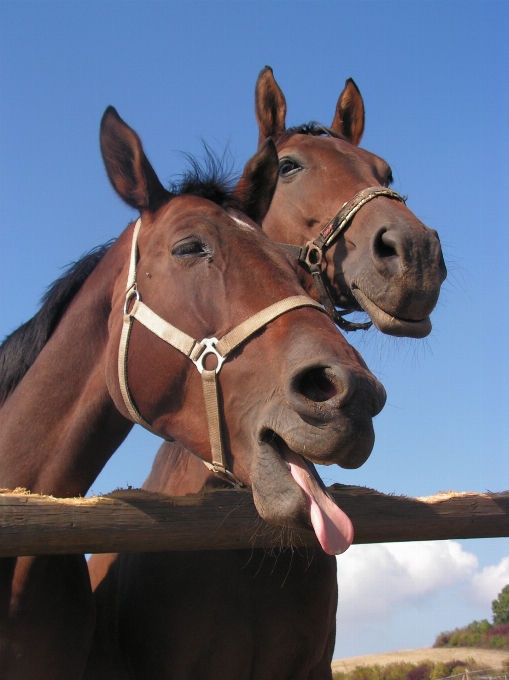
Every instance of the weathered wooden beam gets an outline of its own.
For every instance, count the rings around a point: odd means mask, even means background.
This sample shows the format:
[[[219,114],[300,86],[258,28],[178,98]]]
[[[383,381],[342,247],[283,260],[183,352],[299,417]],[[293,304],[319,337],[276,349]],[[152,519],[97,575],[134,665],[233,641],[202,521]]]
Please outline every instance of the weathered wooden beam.
[[[0,557],[21,555],[179,550],[229,549],[289,545],[317,545],[313,532],[290,532],[269,526],[258,516],[250,493],[246,491],[214,491],[204,494],[173,498],[138,490],[126,490],[95,498],[61,499],[22,492],[0,491]],[[509,537],[509,493],[476,494],[450,492],[424,498],[412,498],[382,494],[368,488],[334,485],[330,491],[335,500],[349,515],[355,527],[355,543],[494,537]]]

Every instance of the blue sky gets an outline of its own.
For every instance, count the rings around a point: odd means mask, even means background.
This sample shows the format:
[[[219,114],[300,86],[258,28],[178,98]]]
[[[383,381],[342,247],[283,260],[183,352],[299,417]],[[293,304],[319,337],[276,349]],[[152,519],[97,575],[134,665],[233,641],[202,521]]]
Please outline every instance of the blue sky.
[[[263,65],[270,64],[287,99],[289,125],[316,119],[328,125],[346,77],[355,78],[366,104],[366,132],[361,145],[386,159],[393,168],[396,190],[409,195],[408,206],[441,236],[450,273],[433,319],[433,333],[426,341],[396,340],[373,331],[349,336],[387,388],[389,402],[375,422],[377,440],[372,456],[360,470],[323,469],[325,480],[371,486],[385,492],[423,495],[442,490],[501,490],[509,488],[509,363],[506,350],[509,331],[509,5],[502,1],[308,1],[280,2],[20,1],[0,1],[0,334],[4,336],[35,312],[40,296],[64,266],[94,246],[116,236],[134,215],[114,194],[106,178],[98,148],[98,126],[104,108],[111,103],[140,134],[149,158],[164,182],[186,167],[180,151],[200,154],[202,138],[220,152],[227,144],[238,169],[255,150],[257,134],[253,110],[254,82]],[[490,615],[490,590],[506,576],[507,539],[461,542],[461,552],[450,546],[438,561],[457,579],[436,578],[432,585],[410,587],[374,615],[370,610],[337,642],[336,657],[431,644],[438,631]],[[159,442],[137,427],[94,485],[94,492],[105,492],[117,486],[142,484]],[[429,555],[438,555],[443,548],[428,545]],[[383,581],[376,581],[377,593],[388,592]]]

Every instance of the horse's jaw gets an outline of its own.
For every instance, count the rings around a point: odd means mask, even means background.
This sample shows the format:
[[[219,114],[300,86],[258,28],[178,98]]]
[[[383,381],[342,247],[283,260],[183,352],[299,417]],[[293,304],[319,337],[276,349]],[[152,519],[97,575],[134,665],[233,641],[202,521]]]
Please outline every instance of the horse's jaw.
[[[353,541],[353,526],[346,514],[336,505],[327,492],[313,465],[302,456],[292,450],[279,438],[275,438],[268,442],[261,442],[251,481],[255,505],[261,517],[269,523],[299,529],[313,529],[320,544],[325,552],[332,555],[344,552]]]
[[[362,309],[368,314],[376,328],[386,334],[402,337],[423,338],[427,336],[431,331],[432,327],[429,315],[420,320],[411,320],[403,319],[393,316],[386,312],[374,302],[362,291],[358,287],[352,286],[352,293],[355,298]]]

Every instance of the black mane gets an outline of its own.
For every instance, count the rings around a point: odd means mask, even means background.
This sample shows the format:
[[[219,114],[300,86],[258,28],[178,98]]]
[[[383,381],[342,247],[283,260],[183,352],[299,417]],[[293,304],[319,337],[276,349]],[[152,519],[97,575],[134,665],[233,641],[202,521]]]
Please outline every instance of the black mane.
[[[171,183],[169,190],[174,195],[192,195],[207,199],[226,209],[232,208],[242,211],[242,201],[234,195],[233,191],[239,179],[239,174],[234,172],[232,162],[227,151],[220,157],[204,142],[204,155],[201,161],[191,154],[182,154],[190,167],[181,176],[179,180]]]
[[[40,309],[34,316],[5,338],[0,347],[0,404],[2,404],[15,389],[36,359],[51,336],[65,312],[85,281],[101,260],[113,242],[113,241],[93,249],[76,262],[71,264],[64,274],[51,284],[42,298]]]
[[[312,121],[308,123],[286,129],[275,141],[277,147],[278,147],[287,142],[290,138],[296,134],[301,134],[315,136],[328,136],[333,137],[347,141],[341,134],[331,129],[316,121]]]

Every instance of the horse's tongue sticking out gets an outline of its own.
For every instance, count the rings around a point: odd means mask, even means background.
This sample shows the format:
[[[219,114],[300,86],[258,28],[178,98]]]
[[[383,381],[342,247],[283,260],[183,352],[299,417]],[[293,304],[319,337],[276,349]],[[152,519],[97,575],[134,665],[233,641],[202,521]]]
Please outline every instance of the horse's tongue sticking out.
[[[348,517],[323,490],[313,475],[306,462],[301,456],[287,449],[283,455],[289,465],[291,474],[296,483],[301,487],[305,494],[309,504],[311,522],[316,535],[324,551],[331,555],[339,554],[343,552],[351,545],[354,535],[353,525]]]

